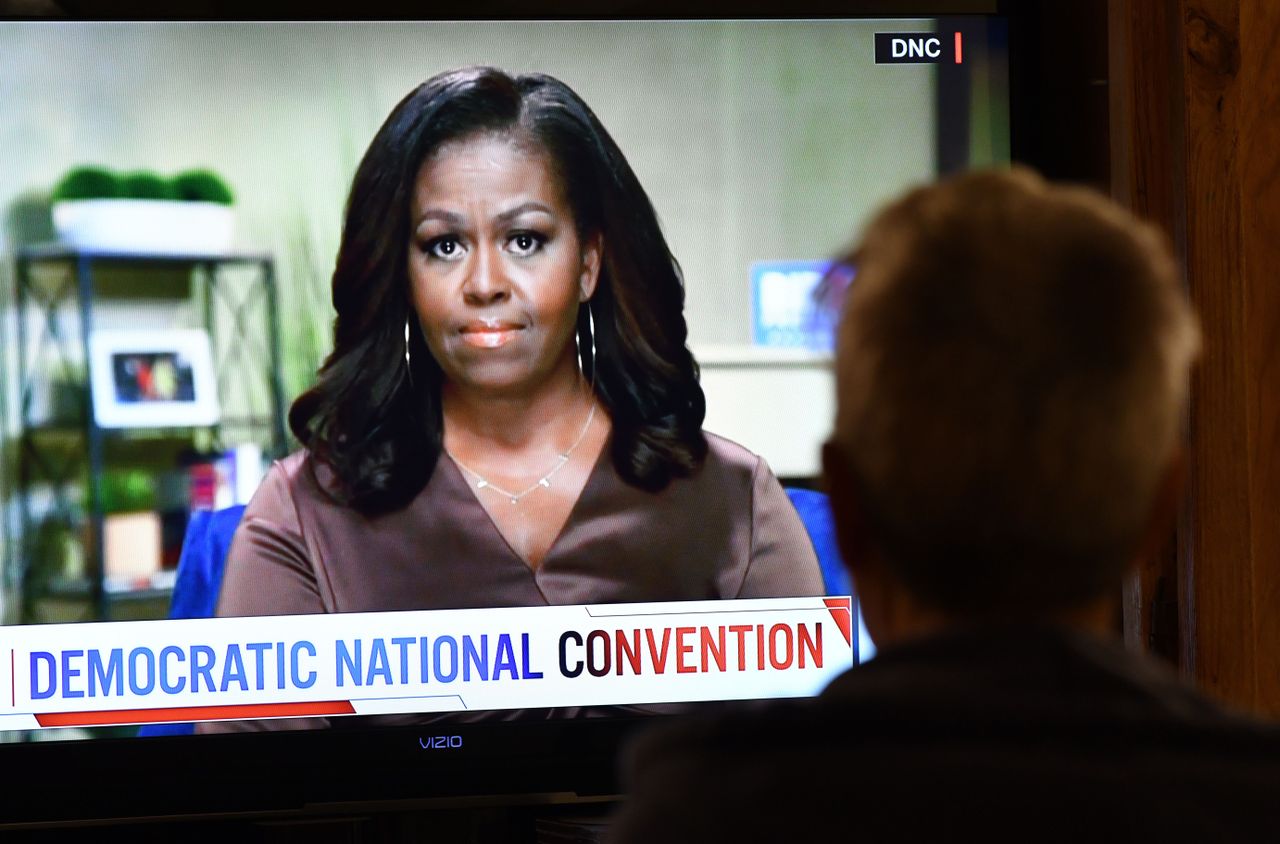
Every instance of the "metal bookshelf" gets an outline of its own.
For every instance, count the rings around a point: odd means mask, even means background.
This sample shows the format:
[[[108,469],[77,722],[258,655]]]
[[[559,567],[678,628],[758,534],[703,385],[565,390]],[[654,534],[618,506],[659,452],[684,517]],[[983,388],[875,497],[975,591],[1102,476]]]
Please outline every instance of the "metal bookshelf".
[[[172,571],[144,583],[122,583],[106,579],[104,474],[122,454],[154,452],[159,443],[201,442],[216,451],[227,445],[226,437],[259,443],[266,458],[282,456],[288,448],[281,381],[281,350],[274,261],[269,254],[244,252],[196,255],[161,255],[82,251],[58,243],[25,247],[16,253],[17,375],[19,409],[18,484],[22,550],[19,559],[24,623],[44,621],[37,610],[40,600],[84,602],[89,619],[106,620],[115,617],[121,603],[164,600],[172,590]],[[212,342],[219,403],[225,412],[216,425],[199,428],[106,429],[94,417],[90,388],[89,337],[97,327],[120,327],[119,312],[128,312],[129,296],[118,299],[120,279],[135,279],[145,289],[148,275],[168,278],[162,299],[174,310],[186,313],[189,327],[203,327]],[[73,527],[59,539],[79,544],[85,570],[80,577],[50,579],[32,564],[50,549],[39,547],[43,525],[49,522]],[[114,303],[118,322],[110,326],[100,324],[108,303]],[[43,389],[45,418],[36,418],[36,395]],[[107,275],[117,282],[117,291],[102,288]],[[240,408],[243,412],[226,416],[225,408]]]

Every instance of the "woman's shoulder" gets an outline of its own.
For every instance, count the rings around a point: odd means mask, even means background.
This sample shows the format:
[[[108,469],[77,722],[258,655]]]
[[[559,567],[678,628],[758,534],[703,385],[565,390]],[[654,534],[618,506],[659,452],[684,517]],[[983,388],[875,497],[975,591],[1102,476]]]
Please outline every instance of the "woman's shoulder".
[[[293,452],[273,462],[267,471],[264,482],[284,486],[292,493],[310,484],[305,484],[304,480],[313,477],[317,464],[310,452],[304,448]]]
[[[705,430],[704,435],[708,444],[707,462],[721,469],[753,475],[766,465],[763,458],[737,442]]]
[[[296,477],[303,467],[313,463],[313,457],[308,449],[303,448],[295,451],[282,458],[275,460],[272,465],[271,470],[285,477],[292,478]]]
[[[281,503],[288,501],[295,508],[306,508],[331,500],[324,490],[324,484],[333,482],[332,471],[324,464],[316,460],[309,450],[303,448],[274,461],[268,469],[259,488],[259,496]]]
[[[737,442],[710,432],[703,431],[709,448],[703,465],[694,476],[695,485],[711,486],[724,493],[733,489],[741,490],[743,494],[751,496],[761,483],[766,483],[774,477],[764,458]]]

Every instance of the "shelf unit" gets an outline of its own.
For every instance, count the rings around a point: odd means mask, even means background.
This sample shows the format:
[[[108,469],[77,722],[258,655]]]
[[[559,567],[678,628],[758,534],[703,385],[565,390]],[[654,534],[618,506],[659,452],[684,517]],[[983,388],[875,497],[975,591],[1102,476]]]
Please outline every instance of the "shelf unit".
[[[108,581],[105,572],[105,526],[104,473],[120,455],[158,453],[162,445],[194,447],[197,442],[221,451],[228,431],[239,441],[257,442],[267,459],[285,455],[288,448],[281,380],[281,350],[274,261],[269,254],[246,252],[192,255],[88,252],[56,243],[21,248],[16,255],[16,301],[18,316],[18,390],[20,435],[18,462],[22,553],[19,558],[23,623],[42,621],[35,609],[39,600],[84,601],[93,620],[109,620],[120,603],[167,600],[172,588],[171,572],[132,581]],[[101,288],[105,276],[139,281],[143,290],[163,290],[162,301],[208,332],[213,349],[218,397],[224,413],[215,426],[105,429],[95,420],[90,390],[89,339],[114,294]],[[50,519],[69,528],[58,540],[78,543],[85,569],[82,578],[50,578],[33,570],[41,524]],[[147,286],[146,277],[157,273],[180,287]],[[44,387],[47,418],[36,418],[36,394]],[[42,496],[46,503],[39,518],[32,502]],[[128,296],[114,303],[115,310],[127,310]]]

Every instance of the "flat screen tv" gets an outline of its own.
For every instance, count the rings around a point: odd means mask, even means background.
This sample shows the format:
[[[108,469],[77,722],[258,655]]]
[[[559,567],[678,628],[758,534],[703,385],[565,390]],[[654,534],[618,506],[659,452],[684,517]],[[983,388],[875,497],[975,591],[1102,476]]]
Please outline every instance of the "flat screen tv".
[[[872,653],[823,508],[818,450],[831,422],[831,302],[813,298],[815,285],[876,206],[910,186],[962,168],[1051,159],[1057,143],[1042,130],[1043,18],[986,4],[948,4],[945,17],[913,5],[897,16],[785,19],[306,22],[0,21],[0,134],[4,261],[4,586],[0,643],[0,763],[9,773],[0,824],[45,825],[142,818],[322,812],[345,806],[594,801],[618,796],[618,747],[639,729],[693,708],[818,693],[831,677]],[[351,187],[367,149],[401,98],[436,74],[473,65],[556,77],[589,104],[645,192],[683,279],[683,315],[706,406],[704,427],[762,460],[735,491],[702,496],[692,532],[688,514],[587,550],[613,559],[620,588],[574,590],[575,571],[558,572],[537,599],[473,599],[456,578],[502,578],[481,558],[520,530],[499,508],[519,508],[530,495],[459,461],[452,471],[489,543],[415,545],[416,560],[456,571],[446,598],[406,594],[402,555],[374,542],[325,563],[363,576],[344,588],[309,570],[312,605],[282,596],[282,613],[210,619],[220,607],[253,605],[280,585],[252,571],[226,596],[219,568],[255,497],[269,465],[300,448],[285,420],[334,346],[332,282],[346,218],[364,208]],[[169,406],[178,337],[198,333],[211,350],[219,413],[213,425],[138,420],[110,429],[93,416],[91,335],[99,330],[148,338],[129,374],[135,414]],[[778,525],[803,527],[795,566],[815,566],[805,595],[746,588],[747,574],[708,581],[627,570],[629,553],[671,572],[690,571],[735,542],[746,566]],[[422,246],[438,269],[453,256],[486,253],[489,235],[454,220]],[[335,524],[312,511],[300,516],[285,557],[323,556]],[[668,492],[598,490],[568,521],[627,519],[625,500]],[[548,239],[535,225],[495,240],[498,260],[525,260]],[[423,357],[443,351],[438,337],[414,336],[412,373],[441,381]],[[584,373],[607,370],[615,345],[579,355]],[[393,583],[354,612],[342,589]],[[484,324],[472,349],[495,347],[511,326]],[[404,512],[390,505],[377,517],[403,530]],[[552,484],[559,464],[529,486],[535,496]],[[485,192],[460,188],[460,213]],[[422,212],[420,197],[397,193],[397,202]],[[423,518],[463,518],[443,505]],[[451,176],[480,178],[475,160]],[[770,525],[752,522],[767,497]],[[385,400],[374,390],[349,407]]]

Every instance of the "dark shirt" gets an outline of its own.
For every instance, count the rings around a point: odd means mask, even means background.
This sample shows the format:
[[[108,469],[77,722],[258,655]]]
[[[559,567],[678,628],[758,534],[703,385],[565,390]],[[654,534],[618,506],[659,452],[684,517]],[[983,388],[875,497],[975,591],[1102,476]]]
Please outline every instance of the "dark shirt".
[[[815,700],[776,703],[659,728],[634,746],[623,779],[632,794],[614,824],[613,843],[692,842],[1021,840],[1030,841],[1280,841],[1280,729],[1227,713],[1154,663],[1128,653],[1118,644],[1063,630],[1037,628],[957,634],[884,649],[875,659],[840,676]]]

